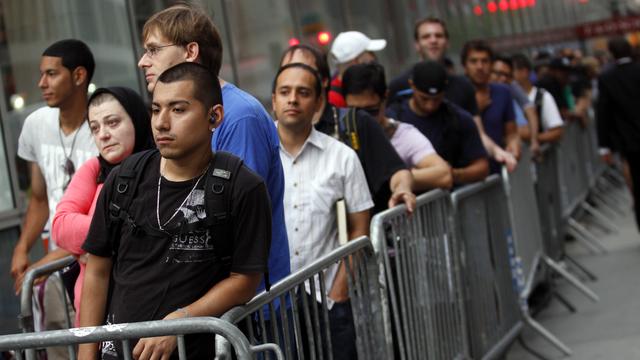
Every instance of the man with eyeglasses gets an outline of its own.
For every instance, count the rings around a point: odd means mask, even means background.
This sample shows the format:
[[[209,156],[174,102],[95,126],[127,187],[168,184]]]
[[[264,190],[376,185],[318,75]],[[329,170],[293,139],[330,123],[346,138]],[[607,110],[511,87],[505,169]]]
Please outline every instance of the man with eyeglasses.
[[[435,188],[450,188],[452,184],[451,170],[448,164],[437,154],[429,140],[417,129],[412,125],[389,118],[384,114],[386,97],[388,93],[386,83],[384,68],[378,63],[352,65],[343,75],[342,91],[348,106],[358,108],[367,112],[379,122],[397,152],[410,169],[414,178],[414,191],[418,193]]]
[[[534,106],[534,102],[528,97],[520,83],[514,81],[514,66],[512,58],[504,55],[496,55],[493,60],[492,66],[491,77],[492,82],[504,84],[508,87],[512,96],[515,116],[521,138],[528,141],[532,151],[537,152],[539,148],[540,115],[538,109]]]
[[[34,263],[30,263],[29,253],[43,232],[48,229],[49,219],[54,215],[56,207],[76,169],[98,153],[86,120],[87,90],[95,68],[94,58],[86,44],[78,40],[70,39],[57,42],[51,45],[43,52],[40,63],[40,76],[38,84],[47,106],[37,110],[26,118],[19,138],[18,155],[29,163],[31,195],[24,218],[21,233],[13,253],[10,273],[15,280],[15,292],[19,294],[26,272],[30,269],[68,255],[66,251],[57,248],[55,241],[48,241],[45,251],[48,255]],[[42,320],[36,320],[36,330],[51,330],[65,328],[65,314],[67,310],[61,300],[63,287],[58,277],[52,276],[44,284],[44,296],[43,305],[46,315]],[[67,358],[65,347],[47,350],[49,359]]]
[[[279,141],[277,131],[272,119],[261,104],[252,96],[230,83],[219,78],[225,111],[223,123],[213,130],[212,147],[213,151],[227,151],[243,159],[244,163],[264,179],[270,195],[272,210],[272,237],[270,253],[268,278],[272,284],[290,274],[289,250],[284,219],[283,199],[284,193],[284,176],[279,155]],[[168,68],[181,62],[196,62],[206,67],[218,78],[220,71],[223,53],[221,37],[213,22],[203,10],[195,5],[185,3],[172,6],[151,16],[145,23],[142,35],[144,52],[137,65],[144,71],[148,92],[153,92],[158,77]],[[262,283],[259,290],[264,289],[266,284]]]
[[[412,97],[399,104],[395,104],[387,109],[387,116],[414,126],[431,141],[437,153],[447,161],[452,168],[451,173],[455,186],[483,180],[488,174],[489,169],[487,155],[480,138],[480,134],[470,114],[454,104],[445,99],[445,93],[448,82],[448,78],[445,67],[440,62],[426,61],[415,65],[410,80],[410,85],[412,89]]]

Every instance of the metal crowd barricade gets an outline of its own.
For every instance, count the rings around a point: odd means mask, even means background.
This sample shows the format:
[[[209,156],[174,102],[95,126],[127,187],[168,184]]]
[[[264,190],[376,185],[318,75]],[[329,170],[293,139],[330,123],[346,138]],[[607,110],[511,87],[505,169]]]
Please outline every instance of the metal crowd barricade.
[[[400,359],[455,359],[468,358],[468,342],[464,312],[463,289],[461,283],[459,253],[452,226],[450,194],[441,190],[435,190],[418,197],[416,210],[412,216],[408,216],[404,206],[399,206],[376,215],[371,222],[371,234],[374,247],[378,255],[383,261],[393,321],[394,334]]]
[[[571,355],[571,350],[556,337],[543,327],[530,316],[527,301],[534,287],[540,265],[545,264],[594,301],[598,301],[597,295],[555,261],[544,253],[544,249],[538,207],[531,170],[531,155],[527,146],[523,146],[521,157],[514,171],[510,173],[503,166],[502,175],[509,212],[513,237],[513,250],[510,254],[514,273],[514,279],[518,285],[517,289],[520,297],[520,308],[524,322],[544,337],[560,350],[567,355]]]
[[[520,333],[523,326],[517,297],[512,278],[508,245],[511,241],[511,231],[505,195],[501,180],[497,175],[493,175],[483,182],[466,186],[451,194],[455,216],[456,227],[462,248],[462,261],[465,292],[466,312],[470,342],[471,357],[475,359],[492,359],[500,356]]]
[[[564,221],[562,211],[562,202],[559,182],[558,150],[555,146],[546,144],[541,147],[541,152],[542,160],[535,163],[537,177],[536,188],[537,201],[539,206],[539,217],[545,253],[552,259],[558,261],[564,256],[564,238],[565,232]]]
[[[325,269],[343,261],[348,265],[348,277],[349,295],[356,333],[356,347],[360,359],[393,359],[393,345],[386,304],[385,292],[380,283],[379,266],[370,241],[366,236],[353,240],[311,263],[272,286],[269,292],[262,292],[245,305],[233,308],[220,318],[235,324],[244,324],[250,340],[254,344],[273,342],[280,345],[283,349],[286,359],[333,359],[326,295],[322,297],[322,303],[317,303],[315,295],[318,282],[321,294],[329,294],[324,284]],[[218,359],[228,359],[229,351],[224,341],[216,341]],[[276,310],[276,300],[281,304],[290,303],[291,310],[281,306]],[[263,310],[266,305],[270,309],[270,316],[266,318]]]
[[[34,296],[33,292],[35,280],[43,276],[57,276],[57,272],[72,264],[76,259],[72,256],[65,257],[32,269],[27,272],[23,280],[20,297],[20,313],[18,317],[19,326],[24,333],[29,333],[34,331],[35,327],[35,321],[33,313],[33,300]],[[61,279],[58,283],[61,287],[58,291],[61,295],[65,310],[69,307],[67,292]],[[65,311],[67,329],[72,327],[72,320],[68,311]],[[69,358],[72,360],[76,359],[75,350],[73,346],[68,347]],[[36,359],[35,351],[30,349],[26,351],[27,359]]]
[[[58,346],[73,346],[84,343],[93,343],[107,341],[121,341],[123,349],[130,349],[130,340],[151,337],[177,335],[177,344],[179,359],[187,359],[184,335],[200,333],[209,333],[218,334],[225,338],[233,347],[238,359],[248,360],[253,358],[253,354],[266,351],[272,351],[278,359],[283,359],[282,352],[276,344],[265,344],[252,346],[242,332],[230,323],[217,318],[199,317],[181,319],[152,321],[133,323],[126,323],[96,327],[74,328],[66,330],[60,330],[0,336],[0,351],[15,351],[18,359],[22,359],[21,350]],[[124,359],[132,359],[131,351],[123,351]]]

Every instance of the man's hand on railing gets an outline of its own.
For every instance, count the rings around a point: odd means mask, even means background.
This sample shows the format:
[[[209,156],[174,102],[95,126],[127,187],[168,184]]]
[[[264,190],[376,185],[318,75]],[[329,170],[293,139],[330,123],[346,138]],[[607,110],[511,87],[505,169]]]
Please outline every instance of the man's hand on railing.
[[[29,266],[28,250],[19,244],[15,247],[12,258],[11,265],[11,275],[16,281],[19,277],[23,277]]]
[[[499,163],[504,164],[509,172],[512,172],[515,168],[517,164],[517,161],[514,155],[498,147],[496,147],[494,151],[494,159]]]
[[[416,207],[416,196],[412,191],[408,190],[396,190],[391,196],[388,203],[389,208],[392,208],[402,203],[406,205],[408,214],[413,214]]]

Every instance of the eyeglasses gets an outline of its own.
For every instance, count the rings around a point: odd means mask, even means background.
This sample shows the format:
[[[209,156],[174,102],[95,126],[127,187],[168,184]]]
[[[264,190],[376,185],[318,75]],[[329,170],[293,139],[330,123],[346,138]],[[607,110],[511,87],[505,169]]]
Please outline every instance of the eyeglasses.
[[[63,191],[66,191],[67,188],[71,180],[71,179],[75,173],[75,166],[71,159],[67,158],[65,162],[62,166],[64,172],[68,177],[67,181],[66,182],[63,187]]]
[[[152,46],[147,48],[143,48],[143,56],[147,55],[146,56],[150,58],[153,58],[158,52],[164,48],[174,46],[178,46],[175,44],[166,44],[168,45],[156,46]]]
[[[500,77],[510,78],[512,77],[512,73],[508,72],[498,71],[492,71],[492,72],[495,76]]]

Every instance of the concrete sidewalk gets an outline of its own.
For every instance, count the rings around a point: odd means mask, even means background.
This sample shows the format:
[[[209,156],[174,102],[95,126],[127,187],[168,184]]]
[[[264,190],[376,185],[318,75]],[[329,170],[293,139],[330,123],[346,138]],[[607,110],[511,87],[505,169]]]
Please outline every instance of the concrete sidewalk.
[[[568,244],[567,252],[600,278],[595,282],[585,281],[600,297],[600,303],[593,303],[565,282],[559,282],[559,292],[577,308],[577,313],[572,313],[557,300],[552,300],[550,306],[537,316],[538,321],[574,351],[572,357],[566,357],[559,351],[537,334],[528,329],[524,330],[523,337],[527,345],[548,359],[560,359],[567,358],[585,360],[595,360],[640,359],[640,237],[631,210],[624,217],[611,219],[618,227],[619,232],[615,234],[605,234],[595,227],[591,227],[610,253],[602,255],[591,255],[576,240]],[[528,360],[537,358],[524,350],[520,344],[515,343],[507,356],[507,360]]]

